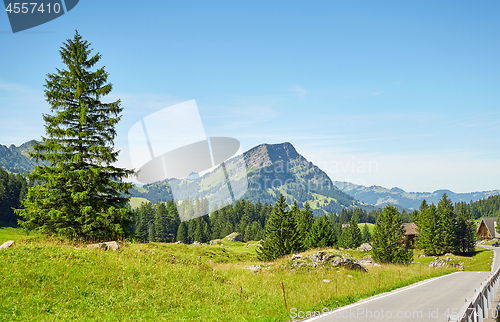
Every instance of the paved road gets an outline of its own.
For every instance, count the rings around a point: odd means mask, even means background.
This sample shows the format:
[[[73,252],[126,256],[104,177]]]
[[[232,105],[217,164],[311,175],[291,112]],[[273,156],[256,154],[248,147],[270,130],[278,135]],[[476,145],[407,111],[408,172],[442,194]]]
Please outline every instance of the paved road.
[[[447,321],[446,314],[451,315],[457,314],[459,309],[463,306],[465,297],[471,297],[474,292],[474,288],[478,288],[483,281],[489,276],[492,272],[457,272],[449,275],[443,276],[414,284],[410,286],[361,301],[332,311],[325,315],[307,320],[316,322],[339,321],[368,321],[372,322],[401,321]],[[499,248],[486,247],[495,251],[494,269],[498,268],[500,264]],[[292,318],[298,315],[298,311],[293,313]]]

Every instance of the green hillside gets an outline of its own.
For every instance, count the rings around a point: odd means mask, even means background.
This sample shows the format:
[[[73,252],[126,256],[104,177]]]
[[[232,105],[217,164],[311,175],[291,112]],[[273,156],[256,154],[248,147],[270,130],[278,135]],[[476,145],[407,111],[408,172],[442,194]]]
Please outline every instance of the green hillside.
[[[285,196],[288,204],[292,204],[295,200],[301,205],[308,202],[316,215],[332,212],[338,213],[343,209],[350,209],[359,207],[368,210],[374,210],[373,206],[359,202],[354,198],[343,192],[334,185],[326,173],[300,155],[290,143],[280,144],[262,144],[251,149],[243,154],[244,158],[236,158],[225,162],[226,170],[238,181],[243,179],[241,170],[236,176],[236,169],[247,168],[248,190],[242,198],[257,202],[273,204],[280,192]],[[211,173],[193,180],[184,180],[167,182],[163,181],[145,185],[141,187],[135,187],[131,192],[133,197],[141,197],[154,202],[160,200],[164,201],[173,199],[170,184],[177,184],[176,197],[180,200],[197,192],[199,198],[213,197],[221,193],[220,179],[222,168],[220,167]]]
[[[270,262],[258,262],[255,257],[256,242],[249,243],[222,241],[224,245],[202,246],[155,243],[122,243],[121,250],[116,252],[88,249],[86,245],[23,235],[19,230],[9,230],[6,234],[0,228],[0,242],[6,241],[4,237],[17,241],[13,247],[0,252],[0,281],[0,321],[9,321],[227,321],[285,321],[290,319],[290,308],[300,306],[301,310],[312,311],[326,307],[332,309],[368,297],[414,283],[421,280],[453,272],[453,268],[433,269],[420,263],[427,263],[431,258],[418,258],[415,263],[406,266],[385,264],[381,267],[370,267],[367,273],[340,268],[329,268],[315,269],[308,267],[291,269],[289,256]],[[351,250],[341,250],[349,256],[360,258],[366,254]],[[281,282],[285,288],[288,310],[284,306]],[[307,258],[318,249],[302,253]],[[256,265],[256,274],[245,267]],[[491,256],[483,256],[481,260],[491,262]]]

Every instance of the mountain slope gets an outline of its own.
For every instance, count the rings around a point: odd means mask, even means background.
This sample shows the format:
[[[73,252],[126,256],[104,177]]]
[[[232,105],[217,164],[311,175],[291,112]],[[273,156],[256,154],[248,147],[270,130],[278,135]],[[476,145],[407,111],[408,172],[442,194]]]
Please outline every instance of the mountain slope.
[[[380,186],[372,186],[368,187],[347,182],[335,181],[334,184],[341,190],[356,199],[377,207],[382,207],[390,203],[401,206],[408,209],[418,209],[421,203],[424,199],[429,203],[437,203],[444,193],[455,203],[463,201],[468,203],[472,201],[474,202],[481,199],[500,194],[500,190],[465,193],[456,193],[449,190],[437,190],[433,192],[407,192],[399,188],[388,189]]]
[[[279,194],[283,193],[291,205],[295,199],[300,205],[307,201],[316,215],[331,212],[339,212],[344,208],[354,208],[359,207],[370,210],[374,207],[359,202],[336,187],[326,173],[300,155],[290,143],[280,144],[262,144],[244,152],[243,157],[229,160],[225,163],[226,168],[229,173],[246,165],[249,190],[242,197],[246,199],[274,204]],[[180,199],[185,196],[189,195],[189,192],[198,191],[198,198],[204,198],[219,193],[220,188],[215,182],[214,177],[220,175],[222,169],[218,168],[214,172],[192,180],[181,180],[179,185],[186,194],[177,193],[176,197]],[[133,197],[142,197],[152,201],[172,199],[172,194],[169,185],[174,183],[161,182],[151,183],[140,188],[136,187],[132,193]]]
[[[31,172],[34,168],[36,164],[34,160],[29,158],[28,152],[35,142],[34,140],[25,143],[18,147],[12,144],[12,145],[8,147],[0,144],[0,168],[15,173]]]

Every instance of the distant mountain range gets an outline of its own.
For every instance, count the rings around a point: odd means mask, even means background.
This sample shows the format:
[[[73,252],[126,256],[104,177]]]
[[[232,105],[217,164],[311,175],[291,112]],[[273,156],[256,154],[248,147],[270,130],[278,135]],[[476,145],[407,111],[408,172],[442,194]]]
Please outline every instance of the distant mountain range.
[[[0,144],[0,168],[15,173],[31,172],[35,168],[36,162],[28,157],[28,152],[36,141],[32,140],[25,143],[17,147],[13,144],[8,147]]]
[[[465,193],[457,193],[447,190],[439,190],[432,192],[407,192],[398,188],[389,189],[378,186],[367,187],[346,182],[337,181],[333,182],[325,172],[299,154],[290,142],[278,144],[261,144],[243,153],[243,158],[229,160],[225,162],[227,170],[246,166],[249,189],[242,197],[250,200],[271,203],[275,202],[279,193],[283,193],[290,205],[295,200],[301,205],[307,201],[317,216],[327,212],[339,212],[343,209],[362,208],[368,211],[390,204],[394,204],[399,208],[418,209],[423,199],[436,203],[445,192],[453,202],[464,202],[476,201],[491,196],[500,194],[500,190]],[[31,172],[37,163],[28,157],[28,152],[35,142],[32,140],[17,147],[13,145],[8,146],[0,145],[0,167],[8,171],[18,173]],[[189,195],[193,191],[198,191],[201,198],[220,193],[220,187],[214,184],[214,176],[220,175],[221,167],[213,172],[200,177],[193,172],[186,180],[182,180],[178,183],[182,188],[177,196]],[[162,181],[141,186],[135,186],[130,192],[133,197],[142,197],[152,202],[173,199],[169,181]]]
[[[421,203],[424,199],[429,203],[437,203],[444,193],[455,203],[463,201],[468,203],[500,194],[500,190],[485,191],[466,193],[456,193],[449,190],[437,190],[433,192],[407,192],[397,187],[390,189],[379,186],[372,186],[368,187],[347,182],[335,181],[334,183],[338,188],[356,199],[377,207],[382,207],[388,204],[398,205],[411,210],[418,209]]]
[[[359,202],[336,187],[326,173],[300,155],[290,143],[280,144],[262,144],[244,152],[243,157],[229,160],[225,162],[227,171],[246,166],[248,185],[249,189],[242,197],[255,202],[259,201],[273,204],[281,192],[285,197],[290,205],[296,200],[300,205],[307,201],[313,210],[315,215],[332,212],[339,212],[344,208],[363,208],[367,210],[373,210],[373,206]],[[220,188],[213,178],[220,175],[221,168],[214,171],[199,178],[193,177],[193,180],[181,180],[182,191],[186,191],[186,195],[197,190],[199,199],[219,193]],[[132,196],[145,198],[152,201],[173,199],[169,185],[173,183],[163,181],[134,188],[131,192]],[[179,198],[179,192],[175,195]]]

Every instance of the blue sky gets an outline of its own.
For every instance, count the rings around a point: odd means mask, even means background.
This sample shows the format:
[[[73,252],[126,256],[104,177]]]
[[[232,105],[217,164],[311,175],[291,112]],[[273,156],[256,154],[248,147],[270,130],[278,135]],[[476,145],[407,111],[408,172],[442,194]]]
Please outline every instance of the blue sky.
[[[147,115],[176,103],[193,99],[197,102],[207,136],[230,136],[240,139],[244,151],[260,143],[291,142],[300,153],[323,168],[333,180],[345,180],[366,185],[397,186],[409,191],[432,191],[438,189],[449,189],[459,192],[500,189],[500,154],[497,144],[500,132],[500,33],[500,1],[467,2],[463,1],[294,1],[196,1],[102,2],[81,1],[72,11],[57,19],[29,30],[12,34],[6,13],[0,16],[0,145],[18,144],[45,134],[41,114],[50,112],[43,96],[45,75],[62,66],[58,49],[67,38],[72,38],[76,28],[102,56],[101,65],[105,65],[115,89],[108,99],[122,98],[123,118],[118,127],[117,148],[123,150],[119,165],[130,166],[127,144],[128,128]]]

